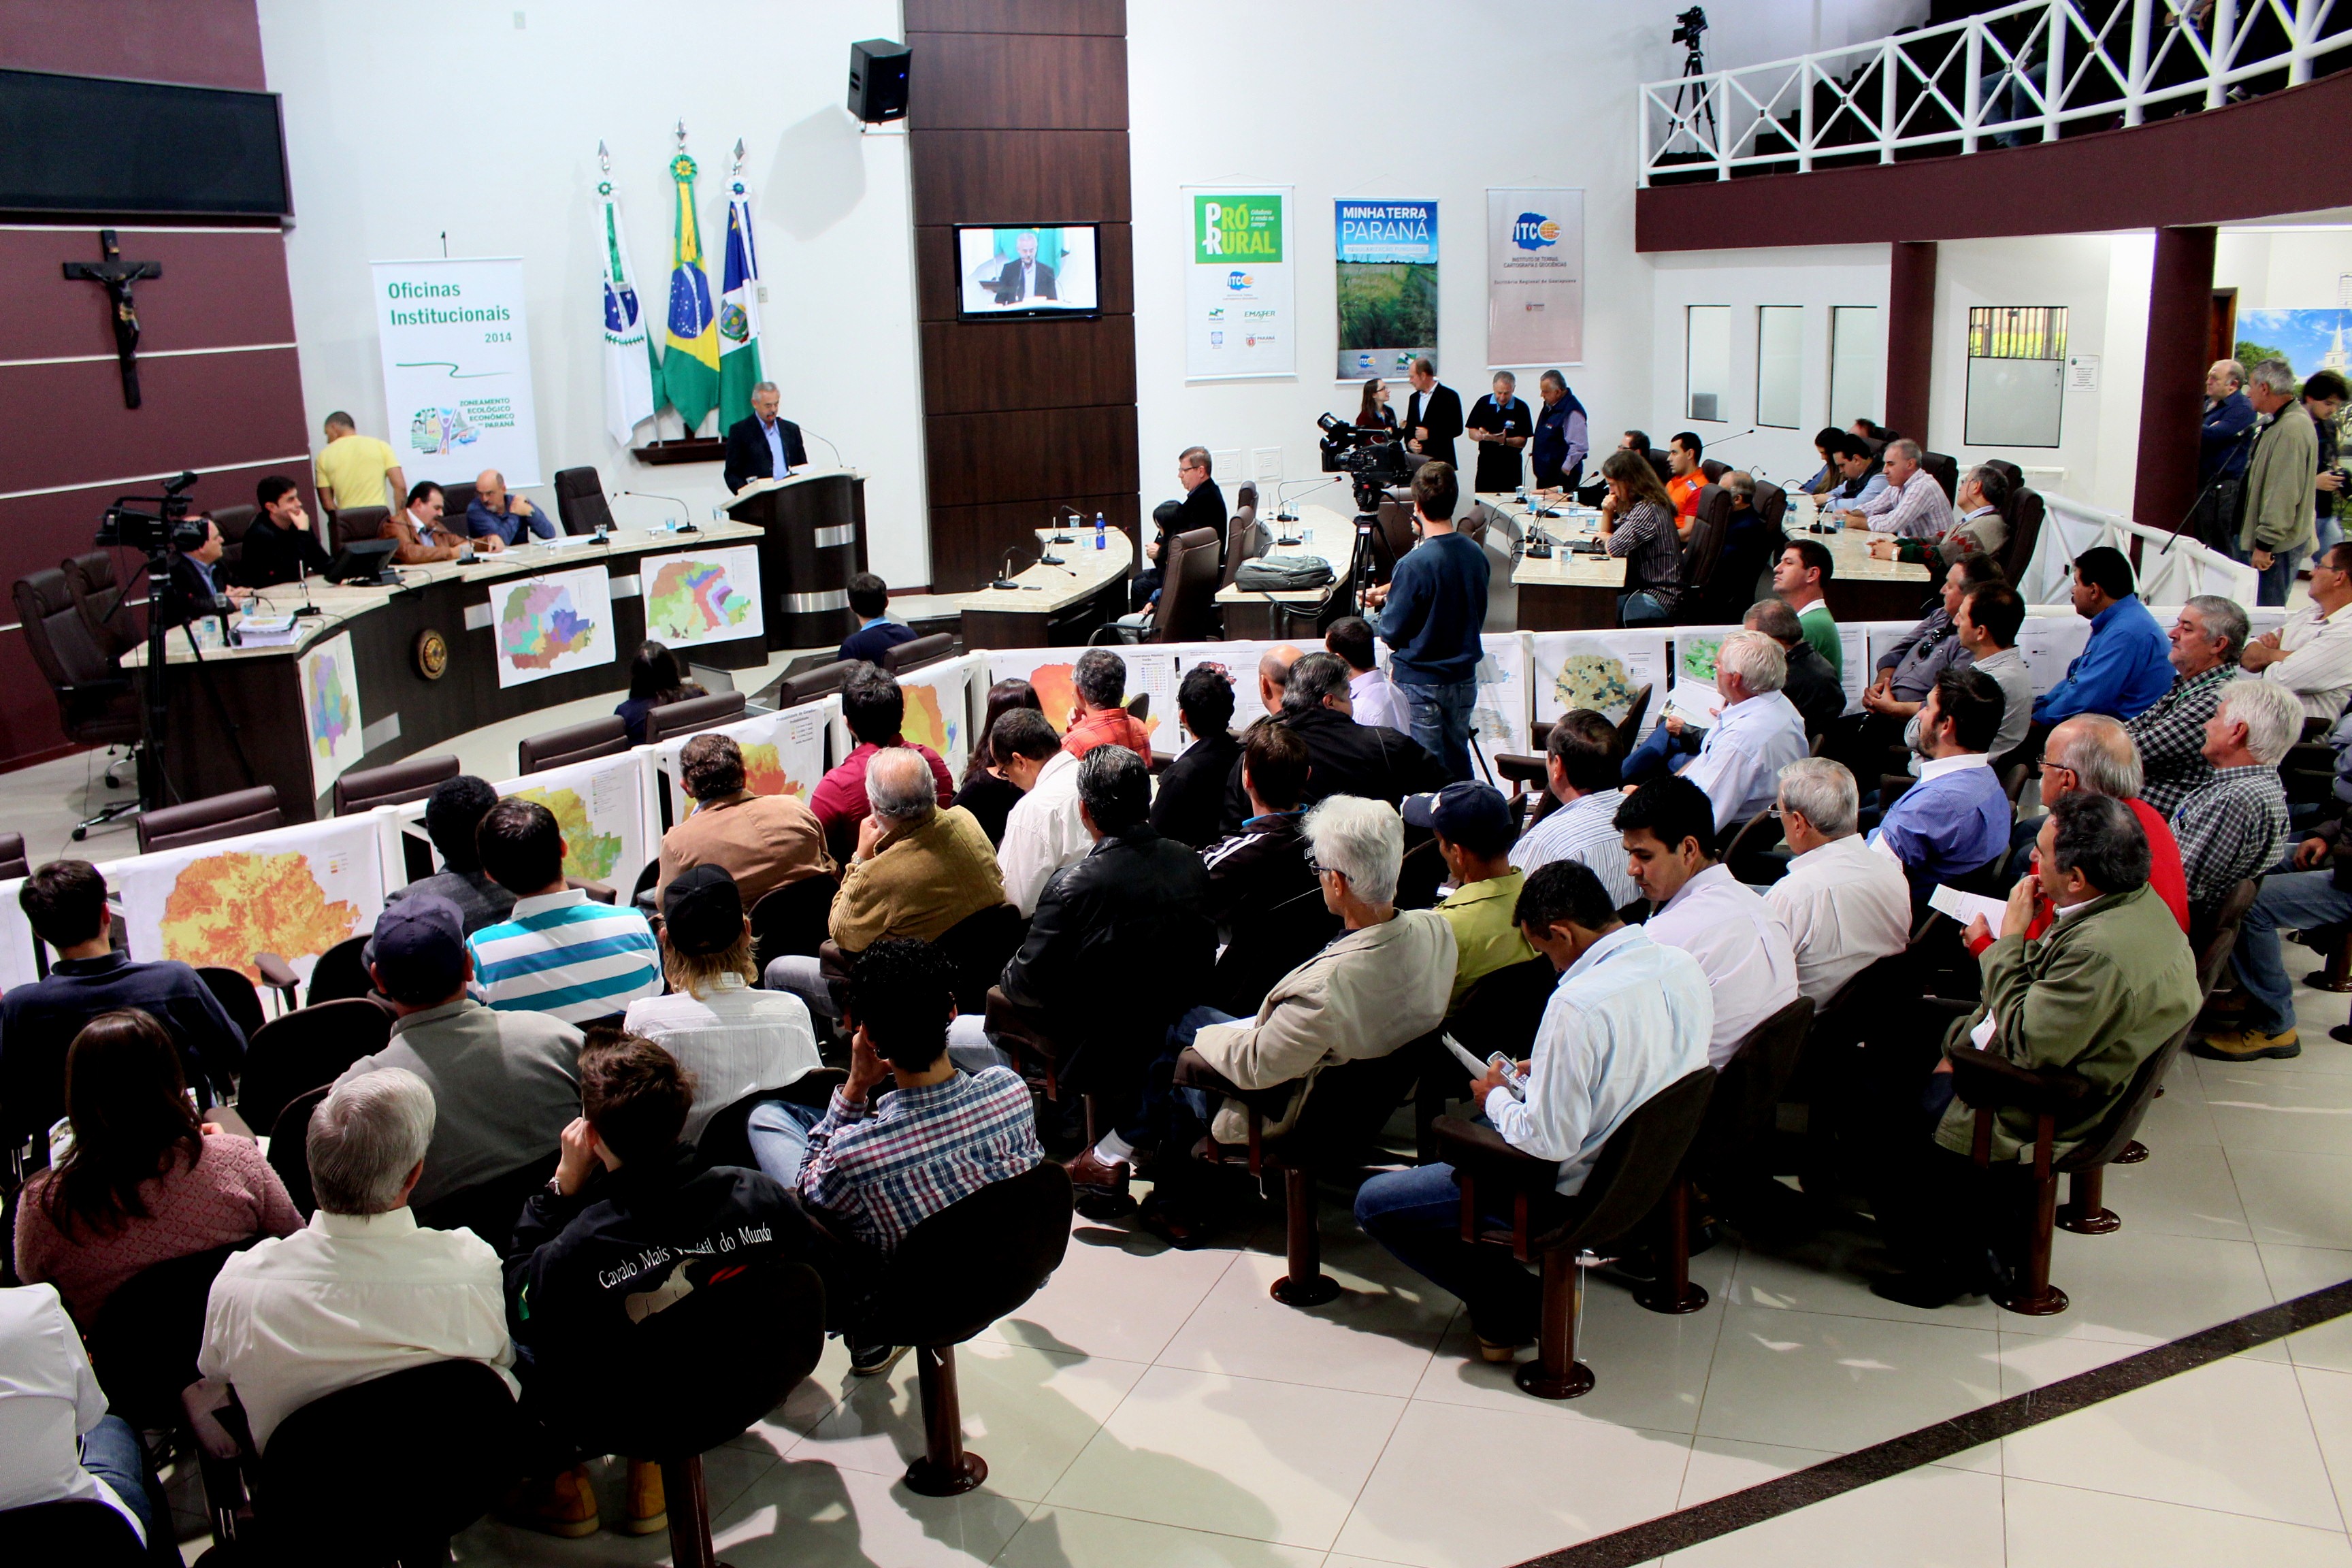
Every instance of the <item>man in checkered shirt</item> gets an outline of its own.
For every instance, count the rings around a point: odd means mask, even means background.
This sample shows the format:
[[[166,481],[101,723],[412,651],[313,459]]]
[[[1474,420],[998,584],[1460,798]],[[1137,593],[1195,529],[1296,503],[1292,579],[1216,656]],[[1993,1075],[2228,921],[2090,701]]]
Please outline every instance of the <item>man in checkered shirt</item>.
[[[2186,798],[2170,821],[2180,849],[2193,917],[2209,916],[2239,881],[2263,872],[2280,862],[2290,834],[2289,813],[2276,766],[2301,731],[2303,707],[2294,694],[2270,682],[2243,681],[2231,684],[2207,726],[2204,756],[2215,768],[2211,779]]]
[[[2167,817],[2213,775],[2213,765],[2204,757],[2205,729],[2231,683],[2237,679],[2250,628],[2246,612],[2232,601],[2220,595],[2198,595],[2185,603],[2169,632],[2169,662],[2178,673],[2172,688],[2158,701],[2126,722],[2125,728],[2139,750],[2144,779],[2141,798]]]

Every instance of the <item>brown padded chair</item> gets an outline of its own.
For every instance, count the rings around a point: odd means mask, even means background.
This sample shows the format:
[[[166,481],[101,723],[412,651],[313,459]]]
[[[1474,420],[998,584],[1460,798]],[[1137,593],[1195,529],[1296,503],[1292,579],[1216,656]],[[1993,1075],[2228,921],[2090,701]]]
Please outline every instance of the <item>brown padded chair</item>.
[[[467,510],[478,496],[478,486],[470,482],[442,484],[445,524],[461,534],[468,531],[466,521]]]
[[[1726,474],[1731,471],[1730,466],[1713,458],[1704,458],[1699,466],[1706,483],[1710,484],[1719,484]]]
[[[30,868],[26,857],[24,837],[18,833],[0,833],[0,881],[29,876]]]
[[[61,726],[68,739],[84,745],[126,744],[137,742],[142,727],[133,682],[116,668],[99,646],[62,571],[48,568],[16,581],[12,595],[30,653],[58,702]]]
[[[1983,466],[1991,468],[2001,472],[2008,481],[2009,493],[2012,500],[2025,489],[2021,469],[2019,465],[2005,459],[1989,458],[1982,460]]]
[[[883,670],[894,675],[910,672],[953,657],[957,650],[958,636],[954,633],[936,633],[902,642],[885,651],[881,663]]]
[[[219,565],[226,579],[236,582],[242,556],[242,547],[246,533],[258,515],[258,507],[248,504],[211,509],[207,514],[223,535],[224,549]]]
[[[143,619],[136,604],[125,605],[123,589],[117,579],[112,552],[100,549],[68,558],[59,563],[71,595],[101,654],[111,662],[142,641]]]
[[[744,716],[746,702],[741,691],[727,690],[662,704],[649,710],[646,720],[646,740],[648,744],[698,732],[737,721]]]
[[[2030,489],[2021,489],[2014,495],[2011,504],[2010,536],[2003,557],[2004,571],[2011,584],[2021,583],[2032,560],[2045,513],[2044,502],[2040,493]]]
[[[773,705],[779,709],[799,706],[839,691],[850,671],[856,668],[858,661],[835,661],[781,679],[773,688]]]
[[[1244,486],[1243,489],[1244,500],[1238,505],[1228,528],[1223,563],[1218,586],[1222,588],[1231,586],[1244,562],[1265,553],[1269,545],[1256,521],[1255,487]]]
[[[338,549],[351,543],[384,537],[391,512],[388,507],[369,506],[344,509],[334,513],[332,521],[332,547]]]
[[[1736,622],[1740,616],[1735,614],[1727,619],[1718,613],[1726,601],[1720,587],[1711,582],[1722,557],[1731,508],[1730,493],[1717,485],[1709,484],[1702,489],[1691,531],[1682,551],[1679,579],[1683,595],[1675,619],[1678,624],[1711,625]],[[1730,585],[1734,591],[1745,591],[1738,585]]]
[[[1219,580],[1218,539],[1215,530],[1203,527],[1177,535],[1170,547],[1174,560],[1167,564],[1167,574],[1148,641],[1158,643],[1205,640],[1211,634],[1211,623]]]
[[[518,746],[518,773],[526,775],[554,767],[622,753],[631,749],[625,723],[616,714],[524,738]]]
[[[597,468],[591,467],[578,467],[556,471],[552,482],[558,519],[565,532],[571,535],[592,535],[599,526],[614,527],[614,521]]]
[[[1770,530],[1781,531],[1788,509],[1788,497],[1785,489],[1775,482],[1759,479],[1751,503],[1761,521]]]
[[[337,777],[332,791],[332,812],[337,816],[359,814],[381,806],[400,805],[427,798],[438,784],[460,775],[460,762],[453,752],[410,758],[380,767],[350,771]]]
[[[284,820],[275,785],[263,784],[173,806],[142,812],[136,821],[141,854],[187,847],[278,827]]]

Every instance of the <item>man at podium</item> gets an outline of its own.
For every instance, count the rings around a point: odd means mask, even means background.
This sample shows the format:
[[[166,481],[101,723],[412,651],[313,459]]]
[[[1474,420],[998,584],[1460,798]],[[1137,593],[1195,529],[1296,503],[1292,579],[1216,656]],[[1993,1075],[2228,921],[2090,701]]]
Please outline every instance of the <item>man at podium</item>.
[[[780,394],[775,383],[763,381],[755,385],[751,397],[753,414],[734,425],[727,433],[723,473],[730,492],[738,492],[756,479],[785,477],[792,468],[807,466],[808,460],[798,425],[779,418]]]

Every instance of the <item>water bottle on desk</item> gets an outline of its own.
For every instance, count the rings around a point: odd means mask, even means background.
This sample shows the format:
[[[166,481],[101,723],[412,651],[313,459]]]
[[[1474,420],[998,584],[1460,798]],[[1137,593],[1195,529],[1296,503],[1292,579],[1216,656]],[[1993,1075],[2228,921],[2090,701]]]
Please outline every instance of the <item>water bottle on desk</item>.
[[[1095,516],[1094,524],[1095,535],[1094,547],[1098,551],[1107,550],[1107,526],[1104,513],[1098,510]]]

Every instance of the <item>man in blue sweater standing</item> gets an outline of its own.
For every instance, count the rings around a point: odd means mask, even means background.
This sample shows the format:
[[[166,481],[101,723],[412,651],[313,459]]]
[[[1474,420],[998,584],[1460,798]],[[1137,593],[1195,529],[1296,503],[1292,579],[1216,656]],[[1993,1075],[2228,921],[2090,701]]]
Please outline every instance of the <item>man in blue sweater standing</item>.
[[[2075,561],[2072,598],[2078,614],[2091,620],[2090,640],[2058,685],[2035,701],[2032,717],[2036,728],[2042,731],[2077,714],[2092,711],[2127,721],[2168,693],[2172,682],[2167,635],[2137,595],[2131,565],[2121,551],[2102,545],[2086,551]]]
[[[1437,758],[1456,781],[1472,777],[1468,738],[1476,689],[1475,670],[1483,653],[1480,635],[1487,605],[1489,567],[1482,546],[1456,533],[1452,521],[1459,495],[1455,470],[1450,463],[1432,460],[1420,468],[1412,482],[1418,544],[1397,563],[1391,583],[1366,590],[1364,605],[1381,612],[1378,635],[1391,647],[1391,684],[1407,706],[1412,739]]]

